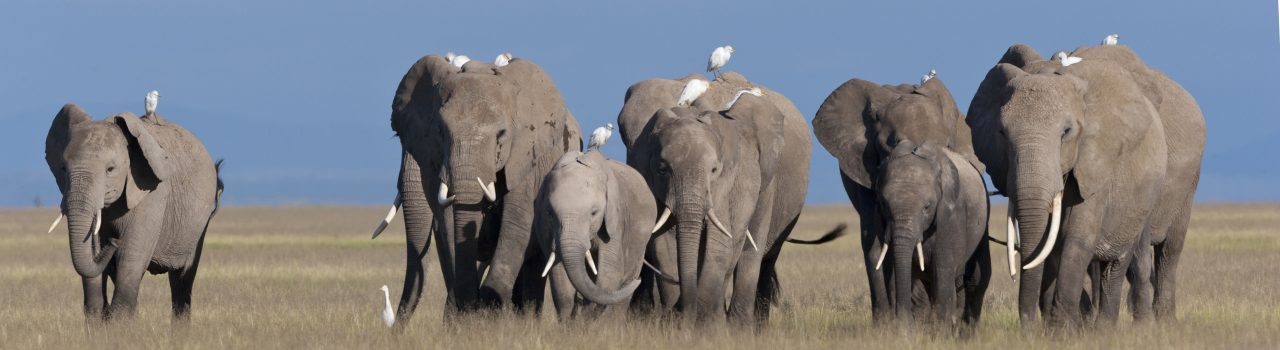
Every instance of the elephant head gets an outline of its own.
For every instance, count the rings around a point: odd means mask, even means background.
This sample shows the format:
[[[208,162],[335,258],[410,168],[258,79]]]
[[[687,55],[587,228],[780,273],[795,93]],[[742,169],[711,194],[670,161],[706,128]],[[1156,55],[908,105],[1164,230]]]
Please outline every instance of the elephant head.
[[[639,285],[638,277],[653,223],[655,208],[654,201],[638,172],[623,164],[605,159],[600,153],[571,151],[562,156],[555,166],[545,177],[537,205],[540,212],[535,222],[538,232],[549,233],[550,242],[562,262],[571,283],[587,299],[598,304],[617,304],[627,301]],[[599,267],[598,277],[594,282],[588,275],[584,260],[592,246],[598,247]]]
[[[63,196],[61,210],[68,217],[69,239],[72,260],[77,273],[84,277],[99,277],[117,248],[107,243],[97,252],[97,235],[104,219],[103,210],[108,209],[117,213],[137,207],[143,199],[173,172],[173,165],[166,150],[160,145],[141,119],[127,112],[96,122],[83,110],[75,104],[66,104],[55,117],[46,138],[45,158]]]

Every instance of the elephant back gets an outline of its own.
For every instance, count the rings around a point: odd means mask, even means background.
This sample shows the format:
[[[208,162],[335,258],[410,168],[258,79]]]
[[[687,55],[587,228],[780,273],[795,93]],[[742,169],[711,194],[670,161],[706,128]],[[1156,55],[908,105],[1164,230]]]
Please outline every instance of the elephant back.
[[[646,126],[658,110],[674,106],[685,84],[691,79],[704,79],[701,75],[691,74],[679,79],[649,79],[638,82],[629,87],[624,97],[624,104],[617,118],[617,123],[624,143],[629,149],[644,132]]]

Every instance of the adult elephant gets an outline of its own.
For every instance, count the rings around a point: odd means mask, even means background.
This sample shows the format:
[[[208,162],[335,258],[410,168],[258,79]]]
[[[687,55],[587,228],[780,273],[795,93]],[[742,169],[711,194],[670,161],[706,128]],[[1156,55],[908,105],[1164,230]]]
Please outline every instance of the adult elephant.
[[[541,180],[564,152],[581,148],[580,129],[549,76],[532,61],[516,58],[503,68],[472,60],[459,69],[434,54],[419,59],[402,78],[393,100],[391,124],[401,141],[403,154],[399,190],[404,209],[407,237],[407,270],[398,312],[400,322],[410,319],[422,292],[426,251],[432,234],[440,242],[437,249],[448,297],[446,302],[455,310],[469,310],[484,305],[540,306],[544,287],[539,263],[528,264],[534,199],[541,187]]]
[[[939,76],[920,84],[880,85],[866,80],[852,79],[837,87],[820,106],[813,121],[816,136],[825,149],[837,159],[844,187],[860,218],[863,261],[869,284],[873,316],[876,320],[888,316],[892,310],[893,294],[888,292],[892,269],[878,271],[874,268],[885,237],[885,223],[880,215],[881,205],[876,199],[879,180],[876,176],[876,169],[898,143],[908,139],[919,145],[926,143],[945,148],[957,154],[981,171],[983,165],[974,154],[970,132],[949,91]]]
[[[47,163],[63,196],[61,211],[67,217],[72,264],[82,279],[84,291],[84,312],[88,318],[110,318],[135,315],[141,279],[145,273],[168,273],[174,321],[184,321],[189,318],[192,290],[208,225],[217,209],[222,187],[217,168],[201,142],[187,130],[152,113],[142,118],[126,112],[96,122],[76,104],[66,104],[55,117],[47,135],[45,155]],[[114,295],[108,301],[105,274],[114,284]]]
[[[1019,242],[1009,247],[1010,261],[1020,251],[1023,263],[1019,299],[1020,319],[1024,322],[1035,320],[1037,301],[1050,324],[1081,322],[1078,294],[1091,261],[1100,264],[1100,295],[1095,296],[1101,321],[1114,322],[1118,316],[1123,274],[1134,252],[1145,253],[1145,237],[1155,244],[1155,312],[1160,318],[1174,318],[1175,269],[1186,233],[1192,201],[1197,184],[1205,136],[1203,116],[1196,102],[1181,86],[1143,63],[1127,46],[1104,46],[1078,49],[1070,55],[1083,60],[1065,67],[1059,60],[1047,61],[1025,44],[1010,47],[997,65],[990,70],[973,98],[967,122],[973,129],[978,155],[988,165],[993,185],[1010,198],[1010,226]],[[1135,318],[1144,319],[1148,279],[1144,274],[1133,283],[1138,302]],[[1149,263],[1140,257],[1137,268],[1141,274],[1149,273]]]
[[[811,152],[805,119],[788,99],[775,91],[760,88],[761,96],[741,92],[759,88],[738,73],[730,72],[710,83],[710,89],[689,107],[672,107],[684,84],[673,80],[646,80],[630,87],[619,120],[628,143],[628,163],[643,175],[664,215],[660,216],[655,240],[670,239],[664,220],[673,216],[679,285],[679,308],[690,318],[723,320],[726,285],[732,276],[733,294],[728,312],[737,323],[762,325],[767,321],[770,303],[777,298],[778,283],[775,265],[783,243],[790,234],[802,208],[808,181],[808,164]],[[659,258],[659,270],[670,271]]]

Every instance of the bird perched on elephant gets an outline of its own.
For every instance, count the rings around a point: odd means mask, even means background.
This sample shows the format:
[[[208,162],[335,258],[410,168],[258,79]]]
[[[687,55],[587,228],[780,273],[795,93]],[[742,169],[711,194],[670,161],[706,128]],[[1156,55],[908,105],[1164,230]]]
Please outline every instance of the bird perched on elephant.
[[[426,252],[432,235],[440,242],[437,249],[451,310],[469,310],[484,305],[539,306],[545,284],[540,275],[541,262],[529,255],[535,198],[545,175],[565,152],[581,149],[581,131],[551,78],[533,61],[514,57],[502,68],[476,60],[457,66],[434,54],[414,62],[399,84],[392,103],[391,125],[402,143],[402,161],[399,186],[407,233],[407,270],[397,314],[402,326],[412,316],[422,292]]]
[[[873,317],[877,319],[887,315],[893,305],[894,295],[888,292],[888,284],[893,272],[889,269],[878,271],[874,269],[878,252],[882,250],[885,224],[880,215],[881,205],[876,199],[878,185],[877,169],[893,148],[906,139],[918,144],[931,144],[955,153],[978,169],[984,169],[973,151],[970,130],[942,78],[936,75],[920,84],[880,85],[866,80],[852,79],[840,85],[822,103],[813,120],[815,135],[826,150],[837,159],[844,187],[860,218],[862,251],[869,285]]]
[[[778,284],[775,266],[783,241],[788,237],[799,215],[807,188],[810,153],[809,131],[802,115],[787,98],[777,92],[761,88],[762,96],[735,93],[759,87],[736,72],[727,72],[709,84],[709,88],[689,107],[676,107],[677,100],[687,81],[697,78],[695,74],[680,80],[650,79],[630,86],[618,120],[628,151],[628,163],[643,175],[663,214],[659,216],[654,239],[655,246],[674,246],[677,257],[655,256],[659,271],[669,271],[671,263],[678,265],[679,307],[688,318],[724,320],[727,284],[732,276],[733,292],[728,312],[737,323],[762,325],[767,319],[770,304],[777,298]],[[726,110],[721,108],[736,94],[740,99]],[[676,224],[670,233],[665,225],[668,219]]]
[[[85,315],[91,319],[125,317],[135,315],[143,272],[168,273],[174,321],[187,321],[191,308],[192,288],[200,262],[204,239],[209,224],[217,209],[222,187],[217,168],[202,143],[190,132],[154,113],[154,103],[148,103],[149,115],[140,118],[127,111],[96,121],[76,104],[66,104],[55,116],[46,138],[45,159],[63,196],[61,211],[67,218],[72,264],[82,279]],[[112,296],[107,298],[107,277],[115,287]]]
[[[655,202],[642,176],[635,169],[616,161],[607,159],[597,151],[580,152],[572,151],[564,154],[544,179],[535,207],[534,236],[549,266],[553,300],[561,320],[567,320],[575,314],[603,312],[611,314],[626,310],[628,302],[638,285],[656,213]],[[586,261],[598,256],[593,265],[599,267],[594,280],[588,273]],[[575,294],[581,294],[585,301],[595,305],[576,305]]]
[[[878,179],[876,191],[882,221],[886,223],[885,236],[880,238],[884,242],[875,269],[881,270],[889,253],[893,252],[888,266],[894,270],[893,292],[895,296],[895,316],[906,325],[913,317],[912,292],[915,281],[922,281],[926,288],[929,304],[927,308],[932,320],[954,324],[958,304],[963,306],[962,318],[966,326],[977,326],[980,317],[984,294],[990,279],[991,265],[987,239],[989,204],[981,171],[966,159],[953,151],[930,144],[917,145],[909,140],[902,140],[888,155],[875,175]]]
[[[979,86],[970,105],[967,123],[972,128],[977,154],[987,166],[993,185],[1010,199],[1009,228],[1018,242],[1009,246],[1009,260],[1021,253],[1022,272],[1019,289],[1019,311],[1022,322],[1035,320],[1038,305],[1051,325],[1083,322],[1078,302],[1089,264],[1100,263],[1101,276],[1093,276],[1099,293],[1094,297],[1101,321],[1114,322],[1118,317],[1124,275],[1131,260],[1135,319],[1147,318],[1153,302],[1156,317],[1174,318],[1176,268],[1188,227],[1191,205],[1198,182],[1205,137],[1204,117],[1193,97],[1180,85],[1146,64],[1125,45],[1106,45],[1077,49],[1069,55],[1081,60],[1066,67],[1056,60],[1045,60],[1034,49],[1020,44],[1011,46]],[[1147,239],[1155,245],[1153,277],[1151,266]],[[1154,279],[1154,300],[1149,286]]]

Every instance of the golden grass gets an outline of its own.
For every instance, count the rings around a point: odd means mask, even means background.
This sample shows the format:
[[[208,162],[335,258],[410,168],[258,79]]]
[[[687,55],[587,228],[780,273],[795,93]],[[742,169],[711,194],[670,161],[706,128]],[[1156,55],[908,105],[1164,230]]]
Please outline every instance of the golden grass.
[[[197,284],[190,328],[170,326],[167,280],[162,276],[145,276],[136,320],[87,327],[82,314],[80,282],[70,266],[64,226],[50,235],[43,233],[56,211],[49,209],[0,209],[0,348],[85,348],[102,345],[130,348],[346,348],[653,349],[657,348],[760,349],[791,348],[989,348],[1002,345],[1020,348],[1280,348],[1280,238],[1273,233],[1280,224],[1280,205],[1197,205],[1188,244],[1180,267],[1178,323],[1134,325],[1125,313],[1119,326],[1066,337],[1021,331],[1016,319],[1014,282],[1005,277],[992,278],[982,325],[974,338],[959,340],[932,331],[910,334],[871,325],[866,285],[856,238],[848,237],[824,246],[788,246],[779,264],[785,294],[767,330],[759,334],[726,327],[683,329],[659,319],[560,324],[549,311],[540,317],[499,313],[442,320],[442,289],[436,264],[432,263],[424,302],[404,335],[394,335],[380,325],[381,285],[387,284],[398,294],[404,266],[403,227],[398,221],[377,241],[368,240],[369,231],[386,208],[302,207],[225,209],[212,226]],[[854,213],[847,205],[808,208],[794,236],[812,238],[843,221],[856,228]],[[993,235],[1003,236],[1003,216],[993,218]],[[1006,271],[1002,259],[994,259],[994,271]]]

